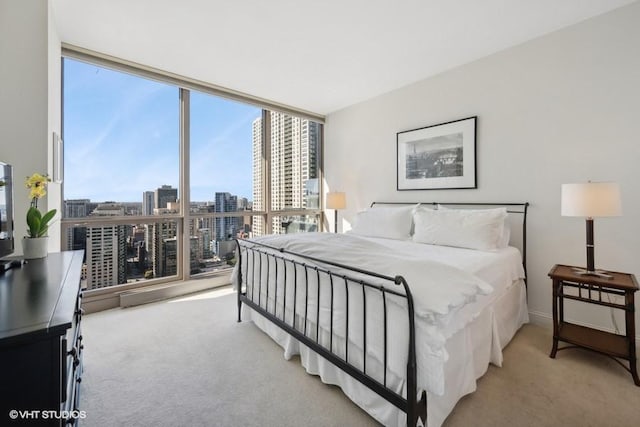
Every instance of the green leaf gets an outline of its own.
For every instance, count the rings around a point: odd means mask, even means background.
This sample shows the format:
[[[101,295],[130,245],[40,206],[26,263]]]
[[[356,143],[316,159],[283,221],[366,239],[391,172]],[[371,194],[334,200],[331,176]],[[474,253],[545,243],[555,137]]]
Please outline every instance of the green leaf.
[[[32,238],[45,236],[48,230],[48,224],[53,218],[58,211],[55,209],[48,211],[43,217],[41,212],[35,207],[30,207],[27,213],[28,237]]]
[[[54,217],[57,211],[55,210],[57,209],[53,209],[46,213],[42,218],[41,222],[41,226],[46,226],[50,220]]]
[[[41,214],[38,209],[31,206],[27,212],[27,217],[26,217],[28,228],[28,233],[29,237],[37,237],[41,226]]]
[[[48,230],[48,226],[41,226],[41,227],[38,233],[37,237],[41,237],[45,236]]]

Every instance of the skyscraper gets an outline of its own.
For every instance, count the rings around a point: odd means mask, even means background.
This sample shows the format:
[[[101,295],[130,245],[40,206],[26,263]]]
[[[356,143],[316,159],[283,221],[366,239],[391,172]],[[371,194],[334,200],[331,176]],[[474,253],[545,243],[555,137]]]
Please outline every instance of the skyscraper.
[[[177,225],[176,221],[164,221],[166,222],[155,223],[148,226],[149,234],[149,250],[151,257],[151,264],[153,272],[153,277],[163,277],[167,275],[175,274],[177,262],[177,249],[176,245]]]
[[[270,129],[271,163],[271,210],[318,208],[318,155],[320,132],[320,128],[318,123],[281,113],[270,111],[270,117],[271,125]],[[253,121],[253,194],[254,210],[264,209],[264,195],[262,177],[262,117]],[[254,235],[264,234],[265,230],[262,223],[262,217],[255,216],[253,225]],[[282,217],[274,216],[272,222],[272,233],[282,233]]]
[[[177,200],[177,195],[178,189],[173,188],[169,185],[162,185],[161,187],[155,190],[154,201],[154,208],[160,208],[158,209],[167,208],[167,203],[175,203]]]
[[[88,210],[96,207],[94,206],[92,207],[89,199],[68,199],[63,202],[64,210],[64,218],[75,218],[86,217],[92,211]]]
[[[216,219],[216,240],[229,240],[234,238],[239,228],[239,217],[221,217]],[[215,213],[235,213],[238,211],[237,196],[231,194],[227,192],[215,192]]]
[[[194,236],[198,238],[196,251],[197,259],[209,259],[213,256],[212,252],[213,250],[215,222],[214,218],[204,216],[198,217],[195,215],[200,214],[204,215],[215,212],[215,205],[212,203],[194,205],[193,202],[190,210],[192,215],[194,216],[190,222],[189,220],[189,230],[190,236]]]
[[[262,117],[257,117],[252,124],[252,160],[253,182],[253,192],[252,196],[253,204],[253,210],[260,211],[265,209],[263,194],[264,181],[263,178],[263,158],[262,129]],[[264,235],[266,231],[263,216],[254,216],[252,225],[254,237]]]
[[[234,250],[235,248],[232,244],[222,243],[231,241],[235,239],[236,235],[240,228],[240,217],[235,216],[231,217],[219,217],[215,219],[215,229],[216,249],[218,256],[222,257],[226,256],[229,252]],[[238,197],[227,192],[215,192],[215,213],[236,213],[238,210]]]
[[[153,215],[153,211],[156,206],[155,203],[155,195],[153,191],[143,191],[142,211],[142,215],[149,215],[147,216]],[[176,195],[177,198],[177,192]]]
[[[108,226],[86,227],[86,261],[88,266],[87,273],[87,289],[94,289],[126,283],[127,275],[126,245],[127,225],[112,225]],[[90,216],[124,216],[124,207],[116,203],[104,203],[97,206]]]
[[[63,215],[64,218],[79,218],[88,216],[92,210],[96,205],[91,203],[89,199],[71,199],[67,200],[64,200],[63,207],[64,210]],[[86,250],[86,227],[68,227],[66,233],[66,250]]]

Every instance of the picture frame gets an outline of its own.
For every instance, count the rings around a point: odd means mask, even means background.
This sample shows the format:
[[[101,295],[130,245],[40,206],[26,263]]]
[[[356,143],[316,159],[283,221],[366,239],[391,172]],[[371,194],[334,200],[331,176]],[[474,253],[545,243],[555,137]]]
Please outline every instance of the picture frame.
[[[476,141],[477,115],[466,118],[397,133],[397,191],[414,190],[447,189],[477,189]]]

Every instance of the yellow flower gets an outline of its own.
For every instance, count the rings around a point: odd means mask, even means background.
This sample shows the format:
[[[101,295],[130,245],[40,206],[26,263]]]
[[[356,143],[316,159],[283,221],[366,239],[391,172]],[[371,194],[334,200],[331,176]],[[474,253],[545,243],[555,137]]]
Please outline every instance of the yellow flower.
[[[25,183],[26,187],[30,189],[30,199],[38,199],[46,195],[46,185],[50,180],[47,175],[42,175],[38,173],[34,173],[32,176],[28,177]]]
[[[38,173],[35,173],[27,178],[24,185],[30,190],[29,195],[31,202],[26,217],[28,229],[27,228],[28,237],[33,238],[45,236],[49,227],[49,223],[54,217],[57,211],[55,208],[43,214],[38,209],[38,200],[46,195],[46,187],[50,180],[47,174],[43,175]]]
[[[35,186],[30,189],[29,197],[32,199],[37,198],[35,199],[39,199],[46,195],[46,191],[44,187],[42,186]]]

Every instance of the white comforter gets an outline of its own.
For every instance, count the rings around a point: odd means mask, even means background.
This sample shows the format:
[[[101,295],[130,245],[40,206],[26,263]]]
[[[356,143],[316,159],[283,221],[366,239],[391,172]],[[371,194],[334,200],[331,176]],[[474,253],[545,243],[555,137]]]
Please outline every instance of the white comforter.
[[[447,337],[443,331],[454,332],[448,326],[453,315],[478,297],[492,293],[492,287],[476,276],[447,264],[428,260],[416,253],[390,250],[387,246],[353,235],[324,233],[303,233],[291,235],[275,235],[258,238],[256,241],[297,253],[339,263],[390,276],[400,274],[407,280],[414,298],[416,321],[418,364],[418,388],[437,394],[444,393],[444,365],[448,356],[444,348]],[[389,358],[387,370],[389,384],[401,394],[405,384],[407,325],[406,303],[400,299],[388,298],[396,304],[387,304],[389,320]],[[372,292],[366,295],[367,349],[366,361],[367,373],[382,380],[383,340],[381,319],[382,303],[378,293]],[[328,347],[330,297],[326,290],[329,285],[328,276],[320,274],[320,317],[316,316],[318,278],[312,273],[308,278],[308,335],[315,339],[316,322],[320,323],[318,341]],[[361,287],[351,287],[349,305],[349,363],[363,367],[362,341],[363,319]],[[346,313],[344,284],[335,283],[335,291],[333,352],[344,357]],[[268,299],[266,286],[262,286],[261,305],[269,304],[270,310],[275,308],[277,317],[285,316],[290,324],[293,318],[293,266],[287,266],[287,305],[285,311],[282,303],[272,299],[276,292],[275,284],[270,287]],[[257,276],[266,284],[266,267],[259,271],[257,262],[252,272],[251,263],[242,271],[245,281]],[[296,298],[296,318],[300,326],[300,315],[305,309],[305,294],[300,295],[303,285]],[[281,300],[284,290],[284,276],[281,265],[277,288]],[[275,269],[272,264],[269,273],[271,283],[275,282]],[[398,290],[396,285],[373,281]],[[355,275],[343,269],[339,274]],[[237,271],[234,271],[234,285],[237,280]]]

